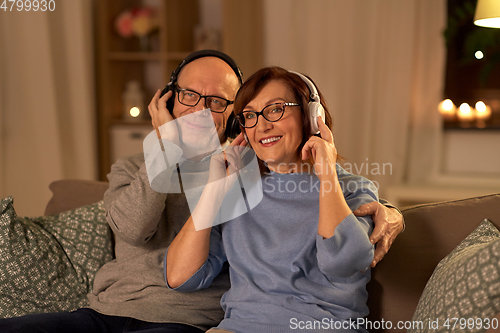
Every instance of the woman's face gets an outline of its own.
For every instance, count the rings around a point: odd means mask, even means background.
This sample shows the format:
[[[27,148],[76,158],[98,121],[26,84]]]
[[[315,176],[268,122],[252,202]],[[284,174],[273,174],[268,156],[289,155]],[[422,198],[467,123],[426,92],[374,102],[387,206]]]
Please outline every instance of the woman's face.
[[[302,163],[299,147],[302,141],[302,131],[301,106],[286,106],[285,111],[282,118],[275,122],[270,122],[260,115],[255,127],[245,129],[250,144],[259,158],[267,163],[268,167],[273,171],[281,173],[296,172],[300,167]],[[261,91],[246,106],[243,111],[254,111],[259,112],[269,105],[275,103],[298,103],[293,94],[286,84],[280,81],[271,81],[265,85]]]

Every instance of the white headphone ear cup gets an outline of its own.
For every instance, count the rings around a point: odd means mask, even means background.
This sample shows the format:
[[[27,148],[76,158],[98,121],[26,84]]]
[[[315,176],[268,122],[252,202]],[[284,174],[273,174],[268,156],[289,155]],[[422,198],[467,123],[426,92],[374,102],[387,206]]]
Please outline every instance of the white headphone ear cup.
[[[321,116],[324,122],[325,118],[325,111],[321,103],[317,102],[310,102],[309,105],[309,112],[311,128],[311,134],[320,134],[317,118]]]

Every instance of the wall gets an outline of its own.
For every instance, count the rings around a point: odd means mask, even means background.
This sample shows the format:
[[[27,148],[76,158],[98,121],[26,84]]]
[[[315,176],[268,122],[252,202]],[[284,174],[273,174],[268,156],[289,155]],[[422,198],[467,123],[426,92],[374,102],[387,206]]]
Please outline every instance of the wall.
[[[0,154],[0,197],[13,195],[16,212],[22,216],[34,216],[43,214],[45,206],[51,195],[48,186],[54,180],[66,178],[92,179],[96,177],[96,149],[93,59],[91,2],[87,0],[56,1],[55,11],[15,11],[0,10],[0,81]]]

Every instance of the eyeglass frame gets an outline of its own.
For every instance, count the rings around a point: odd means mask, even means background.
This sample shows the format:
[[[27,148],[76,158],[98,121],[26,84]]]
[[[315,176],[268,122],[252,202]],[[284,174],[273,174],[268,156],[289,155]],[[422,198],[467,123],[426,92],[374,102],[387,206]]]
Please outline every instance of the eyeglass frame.
[[[276,122],[282,119],[286,109],[286,106],[300,106],[302,105],[298,103],[282,102],[276,102],[265,106],[260,112],[254,111],[243,111],[237,115],[237,117],[238,121],[243,128],[252,128],[256,126],[258,122],[259,116],[261,116],[265,119],[270,122]],[[276,120],[271,120],[267,119],[264,115],[264,110],[270,106],[272,106],[273,105],[283,105],[283,112],[282,112],[280,117]],[[257,118],[255,124],[251,126],[245,127],[241,119],[242,118],[244,113],[252,113],[257,115]]]
[[[185,89],[181,88],[177,85],[175,85],[175,91],[177,94],[177,99],[182,105],[189,106],[193,107],[197,105],[201,100],[203,97],[205,100],[205,106],[207,101],[206,98],[209,97],[221,99],[227,102],[227,103],[223,111],[217,111],[213,110],[209,107],[211,112],[218,113],[224,113],[229,105],[234,104],[234,101],[229,100],[219,96],[213,95],[203,95],[193,90],[189,89]],[[193,105],[183,103],[180,99],[180,93],[178,93],[182,91],[187,91],[195,94],[199,96],[199,98],[197,102]]]

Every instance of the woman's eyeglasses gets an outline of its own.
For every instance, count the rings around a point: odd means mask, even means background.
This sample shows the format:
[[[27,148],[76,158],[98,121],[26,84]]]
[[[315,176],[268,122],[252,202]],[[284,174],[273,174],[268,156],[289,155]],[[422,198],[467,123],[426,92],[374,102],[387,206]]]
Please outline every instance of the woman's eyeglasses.
[[[247,128],[251,128],[257,125],[259,115],[262,115],[266,120],[270,122],[274,122],[278,121],[282,118],[284,113],[287,106],[301,106],[297,103],[290,103],[282,102],[280,103],[274,103],[267,106],[259,112],[253,111],[244,111],[237,115],[238,120],[242,127]]]

